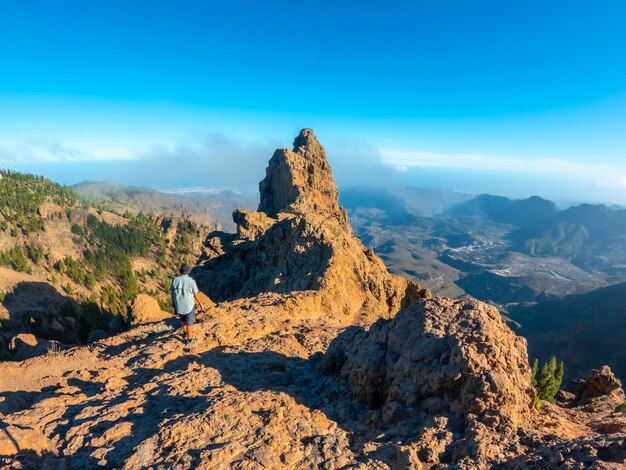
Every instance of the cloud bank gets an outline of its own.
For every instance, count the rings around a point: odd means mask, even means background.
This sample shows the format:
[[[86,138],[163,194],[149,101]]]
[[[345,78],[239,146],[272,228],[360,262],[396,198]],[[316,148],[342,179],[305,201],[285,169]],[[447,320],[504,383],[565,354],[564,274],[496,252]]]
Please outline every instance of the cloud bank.
[[[488,172],[506,172],[513,173],[517,172],[550,176],[583,178],[599,187],[607,188],[626,189],[626,170],[606,165],[587,165],[561,159],[549,158],[524,159],[478,154],[451,154],[423,151],[415,151],[384,148],[380,150],[383,162],[394,167],[403,169],[419,167],[426,168],[457,169],[478,170]]]
[[[102,158],[100,149],[83,150],[66,145],[54,140],[28,140],[16,147],[0,149],[0,157],[10,168],[16,161],[18,169],[44,175],[66,184],[72,184],[85,180],[112,180],[126,185],[147,186],[161,189],[196,188],[233,189],[256,192],[258,183],[264,176],[267,163],[277,147],[291,147],[284,142],[268,141],[242,141],[217,133],[204,134],[171,144],[161,144],[137,151],[126,149],[109,159]],[[361,142],[333,142],[326,147],[338,186],[393,184],[399,172],[383,162],[378,150]]]

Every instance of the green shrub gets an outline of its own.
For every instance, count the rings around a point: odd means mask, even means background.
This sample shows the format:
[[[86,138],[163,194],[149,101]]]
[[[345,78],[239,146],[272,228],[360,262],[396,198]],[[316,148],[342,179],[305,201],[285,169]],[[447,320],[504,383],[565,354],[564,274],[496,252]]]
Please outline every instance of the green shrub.
[[[43,257],[44,250],[42,246],[38,244],[27,244],[26,247],[27,256],[35,263],[39,263]]]
[[[2,291],[0,291],[0,302],[4,302],[6,298],[7,294],[6,292]]]
[[[7,266],[17,271],[31,273],[32,271],[22,247],[15,246],[8,250],[4,252],[0,252],[0,265]]]
[[[551,403],[555,403],[555,397],[559,390],[562,382],[564,371],[564,366],[563,362],[557,363],[557,360],[555,356],[551,356],[547,362],[539,369],[539,362],[536,358],[532,365],[532,385],[536,388],[538,399],[547,401]]]
[[[79,224],[73,223],[71,227],[71,232],[76,235],[82,236],[86,235],[86,229],[84,232],[83,229]]]
[[[617,412],[626,413],[626,401],[620,405],[616,407],[615,412]]]

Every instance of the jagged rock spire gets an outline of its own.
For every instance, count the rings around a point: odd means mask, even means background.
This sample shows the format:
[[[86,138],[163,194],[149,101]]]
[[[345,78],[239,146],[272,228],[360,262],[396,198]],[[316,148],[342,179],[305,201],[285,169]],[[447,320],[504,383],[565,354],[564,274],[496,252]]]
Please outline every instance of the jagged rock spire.
[[[259,211],[273,217],[282,212],[341,214],[338,202],[338,193],[330,166],[324,149],[315,136],[312,129],[303,129],[294,141],[294,150],[282,149],[277,149],[268,164],[265,178],[259,183],[260,195]]]

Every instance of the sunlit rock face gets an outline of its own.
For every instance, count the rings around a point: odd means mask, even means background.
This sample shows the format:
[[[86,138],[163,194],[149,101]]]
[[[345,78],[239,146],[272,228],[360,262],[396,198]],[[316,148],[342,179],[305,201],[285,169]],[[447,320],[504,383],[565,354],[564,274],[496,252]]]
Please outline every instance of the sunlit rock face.
[[[389,274],[381,260],[370,251],[354,236],[345,211],[338,205],[338,191],[324,150],[311,129],[303,129],[295,139],[293,150],[278,149],[269,161],[265,177],[260,183],[260,202],[258,211],[236,210],[233,216],[237,229],[237,237],[217,232],[210,234],[205,244],[205,257],[194,274],[199,280],[201,288],[218,300],[252,297],[264,292],[288,295],[291,302],[298,298],[302,313],[312,316],[338,316],[350,323],[356,314],[372,318],[391,315],[413,300],[426,297],[430,294],[411,281]]]

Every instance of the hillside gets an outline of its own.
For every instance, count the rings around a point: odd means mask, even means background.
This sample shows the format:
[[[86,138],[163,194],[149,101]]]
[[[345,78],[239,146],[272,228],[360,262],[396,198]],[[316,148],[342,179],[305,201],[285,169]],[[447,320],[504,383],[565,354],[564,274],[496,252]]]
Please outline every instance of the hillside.
[[[258,203],[258,197],[227,191],[221,191],[206,193],[167,193],[144,187],[131,187],[123,186],[111,181],[86,181],[70,187],[80,196],[122,213],[129,211],[135,214],[139,212],[168,215],[186,218],[199,225],[203,225],[215,229],[231,231],[235,229],[231,215],[237,207],[251,208]]]
[[[592,368],[597,368],[603,364],[607,364],[621,377],[626,377],[626,307],[624,300],[626,296],[626,284],[622,283],[580,295],[569,296],[561,299],[530,306],[521,306],[511,309],[511,317],[522,326],[517,330],[528,339],[529,356],[545,359],[553,354],[566,359],[567,363],[566,373],[569,378],[579,377]]]
[[[507,237],[513,244],[513,248],[531,256],[555,256],[567,259],[582,269],[589,271],[598,270],[619,278],[624,276],[623,266],[626,262],[626,210],[607,207],[603,205],[583,204],[559,211],[552,202],[536,197],[518,201],[487,195],[483,195],[473,200],[459,204],[450,209],[450,213],[458,215],[475,216],[501,223],[510,224],[516,228]]]
[[[127,305],[139,292],[147,292],[157,297],[165,307],[170,302],[167,287],[170,278],[182,260],[192,260],[191,254],[200,248],[200,241],[207,229],[182,218],[116,212],[81,199],[71,190],[34,175],[5,172],[0,177],[0,267],[3,274],[0,278],[0,354],[6,358],[18,352],[9,347],[13,337],[22,333],[31,333],[40,338],[68,343],[85,343],[92,332],[116,332],[124,327]]]

